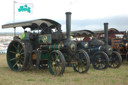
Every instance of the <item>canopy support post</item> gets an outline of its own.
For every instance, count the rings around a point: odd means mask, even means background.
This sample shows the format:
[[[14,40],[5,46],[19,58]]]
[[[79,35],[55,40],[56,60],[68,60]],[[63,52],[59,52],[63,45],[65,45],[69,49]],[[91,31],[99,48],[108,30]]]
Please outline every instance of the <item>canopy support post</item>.
[[[15,21],[15,5],[16,1],[14,0],[13,3],[13,24]]]
[[[16,27],[14,27],[14,36],[16,36]]]

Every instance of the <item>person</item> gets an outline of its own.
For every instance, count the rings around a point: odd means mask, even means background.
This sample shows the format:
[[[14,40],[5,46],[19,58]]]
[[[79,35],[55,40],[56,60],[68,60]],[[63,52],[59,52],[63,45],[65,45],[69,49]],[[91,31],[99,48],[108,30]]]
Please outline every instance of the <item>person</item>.
[[[123,39],[124,43],[128,42],[128,30],[126,30],[126,32],[124,34]]]
[[[93,35],[89,34],[87,38],[86,36],[83,40],[88,42],[92,40],[93,39]]]
[[[90,40],[91,40],[95,37],[92,35],[89,36]]]
[[[25,33],[27,33],[27,31],[24,31],[24,32],[20,38],[21,39],[23,39],[25,37]]]

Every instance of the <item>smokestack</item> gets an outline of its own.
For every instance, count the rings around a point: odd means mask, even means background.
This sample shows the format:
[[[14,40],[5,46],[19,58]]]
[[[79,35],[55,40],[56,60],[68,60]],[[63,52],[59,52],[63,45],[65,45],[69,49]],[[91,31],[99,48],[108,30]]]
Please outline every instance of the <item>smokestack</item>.
[[[71,12],[66,12],[66,31],[67,39],[71,40],[70,39],[70,35],[71,29]]]
[[[105,41],[105,45],[108,45],[108,23],[104,23],[104,33]]]

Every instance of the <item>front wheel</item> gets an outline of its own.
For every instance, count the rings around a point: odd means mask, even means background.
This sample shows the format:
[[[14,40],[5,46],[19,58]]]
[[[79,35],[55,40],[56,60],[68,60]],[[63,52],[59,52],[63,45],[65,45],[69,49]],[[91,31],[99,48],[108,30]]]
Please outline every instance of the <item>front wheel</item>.
[[[108,67],[109,61],[108,55],[104,52],[103,51],[100,51],[96,52],[93,56],[92,63],[94,68],[98,70],[106,69]]]
[[[65,70],[65,59],[62,53],[58,50],[55,50],[51,52],[48,60],[48,67],[51,74],[54,75],[59,76],[63,74]]]
[[[109,58],[110,58],[109,65],[109,67],[114,68],[119,68],[121,66],[122,62],[122,58],[120,54],[118,52],[114,51],[113,52]]]
[[[75,63],[73,64],[73,68],[75,72],[84,73],[88,71],[90,66],[90,59],[86,51],[85,51],[81,49],[82,50],[78,50],[75,55]]]

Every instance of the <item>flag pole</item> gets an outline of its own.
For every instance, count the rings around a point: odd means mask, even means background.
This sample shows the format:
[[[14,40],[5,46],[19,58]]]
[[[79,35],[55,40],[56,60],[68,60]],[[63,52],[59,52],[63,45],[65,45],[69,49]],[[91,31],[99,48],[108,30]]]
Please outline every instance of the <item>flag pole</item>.
[[[13,3],[13,23],[15,23],[15,5],[16,1],[14,0]],[[14,26],[14,36],[16,36],[16,30]]]
[[[15,21],[15,0],[13,2],[13,24]]]

